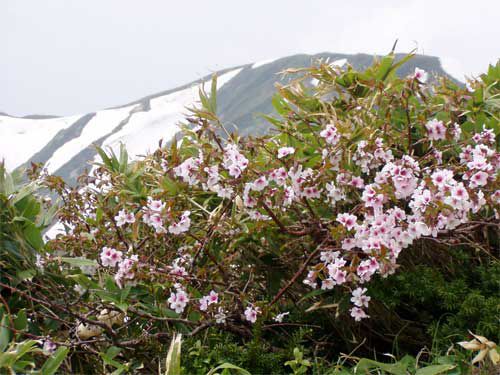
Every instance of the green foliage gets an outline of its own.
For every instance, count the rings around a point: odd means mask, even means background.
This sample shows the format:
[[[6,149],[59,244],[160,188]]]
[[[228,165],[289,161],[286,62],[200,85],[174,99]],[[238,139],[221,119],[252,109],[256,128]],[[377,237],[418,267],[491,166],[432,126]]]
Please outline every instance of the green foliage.
[[[293,352],[294,356],[294,359],[289,361],[285,362],[285,366],[289,366],[292,370],[294,375],[303,374],[307,372],[309,367],[311,367],[311,362],[308,360],[303,358],[303,354],[300,350],[299,348],[294,348]]]
[[[14,374],[18,373],[44,375],[53,375],[59,369],[69,352],[69,347],[60,347],[46,359],[40,359],[45,356],[40,347],[40,341],[31,339],[19,341],[20,336],[13,333],[9,325],[12,318],[7,313],[0,314],[1,318],[0,327],[0,374],[7,373]],[[25,316],[19,315],[14,321],[15,331],[22,331],[25,327]]]

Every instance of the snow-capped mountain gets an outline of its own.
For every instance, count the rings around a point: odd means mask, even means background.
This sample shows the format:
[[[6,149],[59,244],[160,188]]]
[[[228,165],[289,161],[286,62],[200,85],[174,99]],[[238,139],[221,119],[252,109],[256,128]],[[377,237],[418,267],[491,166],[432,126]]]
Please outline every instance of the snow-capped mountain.
[[[95,145],[117,150],[121,142],[125,144],[129,153],[133,157],[146,154],[156,148],[160,139],[168,142],[179,130],[178,124],[187,112],[186,108],[196,104],[200,86],[211,78],[206,76],[205,79],[147,97],[123,106],[101,110],[96,112],[65,117],[33,116],[19,118],[0,113],[0,160],[4,158],[9,171],[31,162],[44,162],[49,172],[63,176],[70,184],[88,166],[88,162],[95,158]],[[325,58],[337,65],[351,64],[357,69],[362,69],[372,64],[373,56],[364,54],[351,55],[327,53],[314,55],[297,55],[240,66],[217,72],[218,78],[218,110],[220,118],[230,127],[237,128],[240,134],[252,134],[265,132],[269,126],[257,116],[259,113],[272,114],[271,98],[275,91],[273,84],[281,78],[276,74],[287,68],[306,66],[314,59]],[[447,75],[442,68],[438,58],[418,55],[400,69],[399,75],[409,75],[417,66],[437,75]]]

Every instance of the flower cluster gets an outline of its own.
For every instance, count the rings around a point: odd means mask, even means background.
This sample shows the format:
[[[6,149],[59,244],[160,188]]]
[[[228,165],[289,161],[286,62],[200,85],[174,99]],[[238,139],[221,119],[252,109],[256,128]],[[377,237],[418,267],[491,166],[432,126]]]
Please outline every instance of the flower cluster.
[[[195,135],[184,139],[179,150],[172,154],[163,149],[143,161],[144,171],[160,171],[160,176],[145,176],[147,193],[133,196],[133,202],[120,202],[111,209],[120,236],[111,242],[100,242],[100,264],[112,274],[120,288],[126,283],[149,280],[171,290],[169,298],[161,302],[177,313],[188,316],[189,309],[198,309],[203,319],[211,319],[220,324],[243,320],[250,323],[272,316],[280,323],[288,313],[279,313],[272,306],[283,295],[268,296],[262,280],[267,280],[252,261],[256,259],[278,258],[291,269],[299,266],[306,276],[296,288],[341,289],[350,293],[350,316],[357,322],[369,317],[369,284],[375,277],[387,277],[397,271],[400,254],[418,241],[442,239],[450,244],[452,231],[464,228],[475,216],[486,212],[498,216],[500,155],[497,150],[495,131],[488,125],[476,133],[470,133],[461,125],[463,118],[452,110],[428,112],[424,107],[436,93],[427,85],[428,73],[417,68],[413,74],[400,82],[406,91],[402,95],[397,86],[388,88],[387,97],[356,98],[342,96],[351,87],[342,87],[335,106],[325,103],[323,112],[311,112],[312,106],[285,102],[281,123],[283,132],[261,138],[245,140],[233,135],[223,140],[206,122],[206,114],[200,114]],[[95,220],[94,206],[86,215]],[[171,189],[162,189],[166,182],[176,186]],[[108,232],[95,234],[109,239]],[[105,229],[116,227],[107,222]],[[413,92],[412,101],[405,96]],[[112,243],[117,249],[103,245]]]

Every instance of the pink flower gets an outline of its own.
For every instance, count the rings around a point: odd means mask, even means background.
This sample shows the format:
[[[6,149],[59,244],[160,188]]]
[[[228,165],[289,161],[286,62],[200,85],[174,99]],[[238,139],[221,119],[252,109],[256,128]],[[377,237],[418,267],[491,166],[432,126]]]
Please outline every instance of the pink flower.
[[[184,211],[184,213],[182,214],[179,222],[171,224],[168,228],[169,232],[176,235],[180,234],[189,230],[191,223],[191,221],[189,217],[190,215],[190,211]]]
[[[469,195],[467,191],[463,185],[463,183],[461,183],[456,186],[453,187],[451,191],[451,196],[455,199],[462,201],[463,200],[467,200],[469,199]]]
[[[152,214],[148,211],[144,213],[143,217],[143,221],[148,225],[154,228],[155,228],[156,232],[160,233],[164,232],[163,223],[163,221],[160,215],[161,214],[155,213]]]
[[[293,147],[282,147],[278,149],[278,159],[280,159],[289,155],[294,154],[295,150]]]
[[[312,187],[305,187],[303,190],[303,196],[310,199],[316,199],[320,198],[321,191],[315,186],[310,186]]]
[[[208,308],[208,296],[205,296],[201,298],[199,302],[200,302],[200,310],[202,311],[206,311]]]
[[[228,170],[230,175],[235,178],[238,178],[241,174],[246,168],[248,164],[248,159],[243,156],[239,151],[238,146],[234,144],[228,144],[224,150],[223,162],[222,164],[225,169]]]
[[[148,197],[148,201],[147,208],[152,211],[158,212],[162,211],[165,207],[165,203],[160,200],[154,200],[150,197]]]
[[[372,275],[379,269],[379,264],[376,258],[372,257],[371,258],[364,260],[359,264],[357,269],[357,273],[361,280],[361,282],[369,281],[370,280]]]
[[[198,175],[199,171],[202,161],[202,156],[200,152],[200,157],[198,158],[191,157],[178,166],[174,168],[175,175],[182,178],[182,180],[192,186],[198,184]]]
[[[364,187],[364,182],[362,178],[360,177],[352,177],[350,184],[354,187],[359,189],[363,189]]]
[[[321,285],[321,289],[323,290],[327,290],[334,289],[332,288],[336,285],[335,282],[330,278],[326,278],[328,279],[323,280]]]
[[[355,306],[362,307],[368,307],[368,304],[371,298],[371,297],[365,295],[365,294],[367,290],[368,289],[359,287],[352,292],[351,302],[353,302]]]
[[[320,132],[320,136],[324,138],[325,138],[326,142],[331,145],[335,145],[339,142],[340,138],[340,135],[339,135],[336,127],[332,124],[328,124],[325,129]]]
[[[446,139],[446,128],[443,122],[436,119],[431,119],[433,120],[428,121],[425,126],[427,130],[429,139],[432,140],[442,140]]]
[[[268,182],[265,176],[262,176],[257,179],[251,184],[251,189],[255,191],[261,191],[266,187],[268,186]]]
[[[428,77],[428,75],[426,71],[417,67],[416,66],[413,76],[413,78],[417,80],[421,83],[425,83],[427,81]]]
[[[488,174],[482,171],[479,171],[472,175],[470,179],[470,185],[471,187],[484,186],[487,184],[488,178]]]
[[[352,238],[347,238],[342,241],[342,249],[346,250],[350,250],[356,247],[356,241]]]
[[[255,323],[257,319],[257,315],[261,313],[260,308],[249,305],[244,312],[244,313],[246,320],[247,320],[252,323]]]
[[[347,228],[349,230],[351,230],[356,224],[357,218],[355,215],[347,214],[349,213],[345,213],[338,215],[336,221],[337,221]]]
[[[125,279],[132,280],[135,276],[135,272],[133,271],[133,267],[138,261],[138,255],[133,255],[128,258],[122,259],[118,265],[118,270],[114,278],[116,282],[121,289],[122,285],[122,280]]]
[[[362,320],[362,319],[369,318],[369,315],[366,314],[365,311],[358,307],[353,307],[352,309],[351,307],[350,313],[351,317],[352,317],[358,322]]]
[[[49,339],[48,339],[44,341],[42,350],[44,355],[51,355],[56,351],[57,347],[57,345]]]
[[[113,248],[103,247],[100,256],[101,262],[103,266],[108,267],[115,267],[117,263],[121,261],[122,259],[122,252],[114,249]]]
[[[285,168],[280,168],[272,171],[269,175],[269,179],[270,181],[274,181],[278,186],[282,186],[285,185],[288,174]]]
[[[346,282],[346,278],[347,274],[346,271],[345,271],[338,269],[334,271],[333,280],[335,281],[336,285],[340,285]]]
[[[183,312],[186,306],[189,301],[189,299],[185,291],[179,289],[176,293],[171,293],[171,294],[168,300],[171,309],[175,311],[175,312],[179,314]]]
[[[212,290],[209,294],[210,295],[205,296],[200,299],[200,310],[205,311],[207,310],[209,305],[218,303],[218,293]]]
[[[209,305],[213,304],[218,303],[218,293],[212,290],[208,296],[208,301]]]
[[[449,170],[436,170],[431,176],[432,181],[434,185],[441,189],[453,182],[455,182],[453,179],[453,172]]]
[[[117,226],[120,227],[126,224],[127,223],[134,223],[135,221],[135,216],[131,213],[129,213],[125,210],[123,209],[119,211],[118,215],[114,217]]]

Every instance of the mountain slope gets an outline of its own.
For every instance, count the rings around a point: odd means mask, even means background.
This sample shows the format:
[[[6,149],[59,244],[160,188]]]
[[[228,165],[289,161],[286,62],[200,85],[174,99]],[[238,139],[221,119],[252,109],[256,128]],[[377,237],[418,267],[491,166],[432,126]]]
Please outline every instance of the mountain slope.
[[[94,145],[117,150],[120,143],[126,144],[129,154],[134,157],[155,150],[160,139],[170,140],[179,129],[178,124],[187,112],[185,107],[194,106],[198,99],[198,91],[203,81],[208,81],[210,76],[184,86],[152,95],[122,106],[103,110],[92,113],[67,117],[33,116],[18,118],[0,114],[0,158],[5,158],[8,169],[14,169],[31,161],[45,163],[49,172],[60,175],[72,184],[96,154]],[[320,58],[327,59],[337,65],[350,64],[356,69],[364,69],[373,63],[373,56],[365,54],[352,55],[328,53],[321,53],[316,55],[296,55],[228,69],[218,72],[218,110],[220,118],[231,128],[236,128],[240,134],[254,134],[266,132],[269,126],[257,115],[272,113],[271,98],[275,91],[274,84],[281,79],[278,73],[287,68],[309,66],[313,60]],[[434,57],[417,55],[398,71],[399,75],[404,76],[412,73],[417,66],[437,75],[448,75],[442,68],[438,58]],[[395,58],[403,58],[403,54]]]

